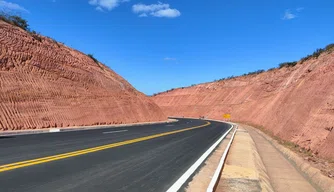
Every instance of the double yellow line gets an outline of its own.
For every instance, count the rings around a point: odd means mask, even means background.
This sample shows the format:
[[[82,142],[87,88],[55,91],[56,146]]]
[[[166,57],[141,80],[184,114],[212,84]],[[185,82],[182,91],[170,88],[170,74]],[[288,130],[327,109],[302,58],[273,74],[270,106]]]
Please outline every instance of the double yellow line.
[[[210,122],[206,122],[206,124],[202,125],[174,131],[157,134],[130,140],[105,145],[76,151],[50,156],[24,161],[9,164],[3,165],[0,166],[0,172],[3,172],[16,169],[34,165],[45,163],[49,162],[68,158],[82,155],[99,151],[113,148],[121,146],[135,143],[152,139],[165,136],[174,134],[191,130],[200,128],[205,127],[211,124]]]

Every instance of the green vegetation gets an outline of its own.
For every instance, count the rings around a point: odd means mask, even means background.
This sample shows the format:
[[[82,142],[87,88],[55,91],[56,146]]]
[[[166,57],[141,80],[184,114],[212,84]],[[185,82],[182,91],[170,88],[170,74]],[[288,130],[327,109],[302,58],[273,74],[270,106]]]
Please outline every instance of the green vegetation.
[[[279,69],[286,67],[293,67],[298,64],[297,63],[296,61],[293,62],[288,62],[280,63],[279,65]]]
[[[169,92],[175,90],[174,88],[171,89],[166,92]]]
[[[18,27],[26,31],[31,34],[32,37],[36,40],[40,42],[42,42],[42,38],[40,34],[35,31],[30,29],[29,26],[28,21],[19,16],[15,15],[5,14],[7,13],[1,12],[0,15],[0,20],[2,20],[10,24]]]
[[[162,92],[155,93],[151,96],[156,96],[162,93],[167,93],[172,91],[176,89],[175,88],[171,88],[173,89],[170,89],[166,91]],[[180,88],[183,89],[184,89],[184,87]]]
[[[217,82],[231,79],[235,78],[235,76],[231,75],[233,76],[229,76],[225,78],[222,78],[218,80],[216,80]]]
[[[327,52],[332,52],[334,49],[334,44],[330,44],[326,46],[325,49]]]
[[[334,44],[330,44],[323,48],[317,49],[317,50],[313,52],[314,53],[305,57],[300,60],[300,64],[301,64],[305,61],[312,58],[318,58],[321,54],[326,53],[332,53],[330,52],[334,51]],[[278,69],[284,68],[286,67],[287,68],[296,66],[299,63],[296,61],[292,61],[294,62],[284,62],[279,64]],[[242,75],[241,76],[247,76],[260,74],[266,71],[264,70],[257,70],[257,71],[246,73]],[[218,79],[220,80],[215,80],[214,82],[232,79],[235,78],[234,76],[229,76],[229,77]],[[278,68],[273,67],[273,68],[268,69],[267,71],[272,71]],[[235,77],[241,77],[239,76],[238,76]]]
[[[29,26],[27,21],[19,16],[15,15],[11,15],[4,13],[0,13],[0,20],[2,20],[6,22],[21,28],[26,31],[30,32],[29,28],[28,28]]]
[[[321,54],[326,53],[330,53],[334,51],[334,44],[330,44],[325,47],[326,48],[317,49],[317,50],[313,52],[314,53],[305,57],[300,60],[300,64],[301,64],[305,61],[312,58],[318,58]],[[214,80],[214,82],[218,82],[226,80],[228,80],[243,76],[257,75],[265,72],[265,70],[261,70],[263,69],[252,72],[246,73],[242,75],[238,76],[233,76],[226,77],[219,79]],[[267,70],[268,71],[272,71],[276,69],[288,68],[296,66],[299,63],[296,61],[292,61],[294,62],[286,62],[280,63],[278,67],[274,67]],[[175,89],[173,89],[165,91],[165,92],[169,92],[174,90]],[[152,95],[155,96],[160,94],[162,93],[156,93]],[[190,87],[196,86],[196,84],[192,84]],[[182,87],[182,89],[186,88],[187,87]]]
[[[40,42],[42,42],[42,37],[39,33],[35,31],[30,29],[27,20],[24,19],[19,16],[15,15],[11,15],[3,12],[0,12],[0,20],[2,20],[10,24],[18,27],[26,31],[36,40]],[[88,54],[87,56],[91,58],[103,71],[104,69],[102,65],[101,66],[98,60],[92,55],[94,54]],[[54,43],[58,45],[59,48],[61,46],[59,45],[64,45],[64,43],[59,43],[54,39],[50,37],[47,37],[45,38],[49,39]]]
[[[26,31],[31,34],[32,37],[40,42],[42,42],[42,36],[34,30],[30,30],[29,25],[27,21],[21,17],[16,15],[12,15],[2,12],[0,12],[0,20],[2,20],[8,23],[18,27]],[[324,48],[316,49],[311,55],[307,55],[306,57],[301,58],[300,63],[301,64],[306,61],[313,58],[318,58],[321,54],[326,53],[331,53],[334,49],[334,44],[329,44]],[[292,62],[286,62],[280,63],[278,67],[279,69],[283,68],[287,68],[296,66],[298,62],[294,61]],[[264,72],[266,71],[261,69],[256,71],[243,74],[242,76],[256,75]],[[91,58],[103,71],[104,69],[100,64],[98,60],[92,55],[94,54],[87,54],[87,56]],[[216,80],[213,82],[216,82],[233,79],[240,76],[232,76],[234,75]],[[64,45],[64,43],[59,43],[55,40],[49,37],[50,39],[60,47],[60,45]],[[274,67],[267,70],[268,71],[274,71],[272,70],[278,69]],[[171,89],[166,91],[167,92],[173,91],[175,89]],[[192,84],[190,87],[196,86],[196,84]],[[157,93],[153,96],[160,94],[161,93]],[[182,87],[183,90],[186,87]]]
[[[301,64],[302,63],[312,58],[317,58],[322,54],[326,52],[330,53],[331,52],[334,50],[334,44],[330,44],[328,45],[324,48],[317,49],[317,50],[312,53],[314,54],[308,55],[307,56],[302,58],[301,60]]]
[[[256,71],[247,73],[242,75],[243,76],[255,75],[265,72],[265,70],[258,70]]]

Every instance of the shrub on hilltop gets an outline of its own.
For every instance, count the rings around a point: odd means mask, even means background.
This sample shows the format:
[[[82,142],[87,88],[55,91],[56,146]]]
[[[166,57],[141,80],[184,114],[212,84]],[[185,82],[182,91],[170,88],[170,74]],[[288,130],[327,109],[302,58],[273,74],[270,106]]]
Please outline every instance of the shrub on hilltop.
[[[284,67],[293,67],[298,63],[295,61],[293,62],[288,62],[280,63],[279,66],[280,69]]]
[[[323,53],[328,52],[332,52],[334,49],[334,44],[330,44],[328,45],[324,48],[317,49],[317,50],[312,53],[314,54],[308,55],[307,56],[302,58],[301,60],[301,64],[302,63],[312,58],[317,58]]]
[[[30,31],[28,27],[29,27],[29,25],[27,21],[27,20],[24,19],[19,16],[15,15],[11,15],[3,13],[0,13],[0,20],[2,20],[6,22],[21,28],[26,31]]]
[[[95,63],[99,63],[99,61],[92,55],[94,54],[87,54],[87,56],[91,58]]]
[[[257,71],[246,73],[241,76],[255,75],[260,74],[266,71],[264,70],[257,70]]]
[[[40,42],[42,42],[42,38],[40,34],[33,30],[31,31],[29,27],[28,21],[17,15],[13,15],[7,14],[3,12],[1,12],[0,15],[0,20],[4,21],[5,22],[18,27],[28,32],[32,37]]]

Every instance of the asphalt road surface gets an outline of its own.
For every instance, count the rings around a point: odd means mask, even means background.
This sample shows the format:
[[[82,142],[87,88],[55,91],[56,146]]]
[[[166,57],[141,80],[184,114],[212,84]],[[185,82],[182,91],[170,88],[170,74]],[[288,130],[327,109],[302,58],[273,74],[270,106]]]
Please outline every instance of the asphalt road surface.
[[[9,137],[0,137],[0,192],[46,192],[51,191],[60,192],[105,192],[124,191],[129,192],[133,191],[138,192],[164,192],[220,137],[229,129],[230,125],[211,121],[203,120],[180,119],[176,123],[101,129],[29,135],[24,135]]]

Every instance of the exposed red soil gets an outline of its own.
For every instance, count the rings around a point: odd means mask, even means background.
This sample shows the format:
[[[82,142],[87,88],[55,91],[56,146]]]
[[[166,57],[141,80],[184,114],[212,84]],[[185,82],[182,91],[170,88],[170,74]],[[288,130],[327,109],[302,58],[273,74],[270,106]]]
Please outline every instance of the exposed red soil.
[[[273,134],[285,140],[294,142],[307,150],[311,150],[316,154],[322,157],[334,159],[334,52],[325,52],[317,59],[310,59],[301,64],[300,61],[295,67],[285,67],[281,69],[277,69],[256,75],[252,75],[216,82],[201,84],[196,86],[185,88],[180,88],[154,96],[153,99],[163,110],[168,116],[189,116],[196,117],[203,116],[218,119],[223,119],[222,115],[229,112],[232,116],[232,121],[246,122],[262,126]]]
[[[0,21],[0,130],[13,130],[37,128],[74,126],[87,125],[128,123],[167,120],[167,118],[156,104],[149,98],[136,90],[125,80],[107,67],[100,63],[95,62],[84,54],[61,44],[49,38],[40,36],[35,36],[35,38],[29,33],[19,28]]]

